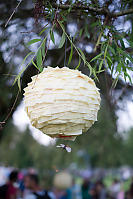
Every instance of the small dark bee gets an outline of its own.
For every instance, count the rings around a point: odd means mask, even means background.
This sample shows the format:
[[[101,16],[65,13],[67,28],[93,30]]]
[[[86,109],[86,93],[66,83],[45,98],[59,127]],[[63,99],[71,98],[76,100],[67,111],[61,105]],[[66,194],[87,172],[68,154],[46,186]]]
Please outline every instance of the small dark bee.
[[[61,148],[65,150],[70,153],[71,151],[71,147],[68,147],[70,146],[63,144],[61,144],[55,147],[60,148]]]

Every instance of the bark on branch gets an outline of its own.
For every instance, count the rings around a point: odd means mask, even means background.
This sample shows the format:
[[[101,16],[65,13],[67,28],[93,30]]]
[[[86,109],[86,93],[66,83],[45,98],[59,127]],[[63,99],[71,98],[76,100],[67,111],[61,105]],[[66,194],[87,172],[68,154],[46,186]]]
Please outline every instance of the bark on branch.
[[[66,10],[70,8],[72,9],[70,10],[79,10],[90,11],[88,12],[93,13],[101,15],[107,15],[113,18],[126,15],[131,14],[133,14],[133,8],[123,11],[117,12],[108,12],[110,11],[106,8],[95,8],[90,6],[76,5],[69,5],[55,4],[55,3],[51,5],[55,8],[56,8],[64,10]]]
[[[131,14],[133,14],[133,8],[127,10],[114,13],[110,14],[113,16],[111,17],[117,17],[126,15]]]

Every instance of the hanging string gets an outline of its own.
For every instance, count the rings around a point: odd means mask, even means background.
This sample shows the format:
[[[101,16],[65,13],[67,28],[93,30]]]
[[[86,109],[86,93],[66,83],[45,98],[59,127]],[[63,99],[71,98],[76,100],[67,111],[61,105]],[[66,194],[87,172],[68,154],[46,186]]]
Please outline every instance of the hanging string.
[[[66,65],[66,56],[67,44],[67,39],[66,37],[65,44],[65,50],[64,63],[64,68]]]

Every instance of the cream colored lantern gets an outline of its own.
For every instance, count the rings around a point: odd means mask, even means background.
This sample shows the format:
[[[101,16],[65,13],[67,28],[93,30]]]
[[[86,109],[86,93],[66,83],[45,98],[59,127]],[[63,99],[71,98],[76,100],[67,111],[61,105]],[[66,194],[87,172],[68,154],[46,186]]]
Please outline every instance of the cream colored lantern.
[[[66,67],[60,68],[56,67],[56,68],[48,67],[44,68],[43,72],[37,75],[32,77],[32,80],[24,90],[25,92],[24,97],[25,108],[30,120],[32,125],[46,134],[53,138],[62,138],[71,140],[75,140],[76,136],[80,135],[88,130],[97,119],[97,113],[99,109],[100,105],[100,95],[96,86],[93,80],[79,71],[77,70],[72,70]]]
[[[62,172],[57,173],[54,177],[54,179],[53,183],[55,188],[63,190],[67,189],[72,186],[72,176],[67,172],[64,171]]]

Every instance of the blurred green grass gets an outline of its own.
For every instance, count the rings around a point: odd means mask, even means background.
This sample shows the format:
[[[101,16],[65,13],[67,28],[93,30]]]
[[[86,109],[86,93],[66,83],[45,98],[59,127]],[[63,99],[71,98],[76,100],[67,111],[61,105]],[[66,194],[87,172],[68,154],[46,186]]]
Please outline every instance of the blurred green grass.
[[[122,181],[122,185],[121,189],[125,192],[128,190],[132,181],[132,180],[130,177],[128,180]],[[104,179],[104,183],[107,188],[109,188],[112,184],[115,178],[112,176],[106,176]],[[117,179],[119,179],[118,177]]]

